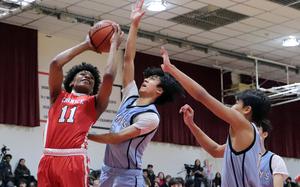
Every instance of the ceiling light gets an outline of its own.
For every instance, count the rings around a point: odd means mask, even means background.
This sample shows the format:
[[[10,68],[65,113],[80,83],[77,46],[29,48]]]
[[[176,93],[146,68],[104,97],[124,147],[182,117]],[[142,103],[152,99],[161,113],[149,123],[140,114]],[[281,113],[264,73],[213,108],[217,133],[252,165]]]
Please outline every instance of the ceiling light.
[[[148,10],[153,11],[161,11],[166,10],[167,5],[167,1],[165,0],[152,0],[150,1],[149,1],[147,5],[146,4]]]
[[[287,47],[294,47],[299,45],[300,44],[298,39],[294,36],[289,36],[289,37],[283,40],[282,45],[282,46]]]

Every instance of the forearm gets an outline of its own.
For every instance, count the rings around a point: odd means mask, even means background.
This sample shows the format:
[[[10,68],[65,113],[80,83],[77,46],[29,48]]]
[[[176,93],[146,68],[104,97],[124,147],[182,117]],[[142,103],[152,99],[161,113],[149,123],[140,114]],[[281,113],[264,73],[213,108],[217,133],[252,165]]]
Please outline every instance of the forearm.
[[[116,58],[117,54],[117,43],[115,42],[114,41],[111,45],[109,54],[107,62],[105,69],[105,74],[108,74],[112,76],[113,78],[114,79],[116,75],[117,71],[117,65],[116,60],[117,62]]]
[[[130,28],[127,41],[126,44],[124,59],[125,62],[132,62],[134,60],[136,52],[136,44],[138,28],[138,25],[132,23],[130,27]]]
[[[208,95],[207,91],[200,85],[195,81],[188,76],[177,68],[176,66],[172,65],[168,72],[169,73],[178,81],[191,96],[195,99],[199,101],[202,101],[204,96]]]
[[[57,66],[61,67],[63,66],[70,61],[76,56],[89,49],[89,47],[88,43],[84,42],[83,42],[79,44],[58,54],[52,61],[52,65],[53,63]]]
[[[223,157],[222,145],[221,145],[217,143],[209,137],[194,123],[189,125],[188,126],[188,127],[196,139],[198,143],[199,143],[201,147],[214,157]]]
[[[105,134],[88,134],[88,139],[99,143],[110,144],[116,144],[122,142],[120,138],[119,138],[117,134],[113,133],[107,133]]]

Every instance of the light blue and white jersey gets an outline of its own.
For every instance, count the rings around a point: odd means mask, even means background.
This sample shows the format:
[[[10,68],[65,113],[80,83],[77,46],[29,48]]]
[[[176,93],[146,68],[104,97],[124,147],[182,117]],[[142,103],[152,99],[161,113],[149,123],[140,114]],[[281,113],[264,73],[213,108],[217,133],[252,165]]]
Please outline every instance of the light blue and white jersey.
[[[142,165],[142,159],[143,153],[146,147],[151,140],[155,133],[157,129],[156,127],[155,129],[145,134],[141,135],[137,137],[121,143],[117,144],[107,144],[105,154],[104,160],[104,164],[110,167],[116,168],[131,169],[141,169]],[[135,106],[134,103],[137,100],[138,96],[131,96],[124,101],[121,106],[115,118],[112,123],[111,132],[113,133],[117,133],[134,123],[134,118],[141,114],[146,113],[154,113],[159,116],[158,112],[154,104],[145,105],[141,106]]]
[[[273,187],[273,172],[271,167],[272,159],[274,155],[275,154],[270,151],[268,151],[263,155],[262,156],[260,164],[260,172],[259,174],[262,187]]]
[[[270,151],[266,151],[263,155],[261,159],[260,166],[260,172],[259,174],[262,187],[273,187],[274,185],[273,183],[274,179],[274,175],[281,175],[283,178],[284,181],[289,175],[284,160],[278,155]]]
[[[231,141],[230,136],[228,136],[224,156],[222,171],[222,182],[221,186],[224,187],[261,187],[260,183],[259,174],[259,165],[261,154],[261,145],[259,133],[256,127],[252,123],[253,129],[254,137],[253,141],[250,146],[246,149],[238,152],[233,149]]]

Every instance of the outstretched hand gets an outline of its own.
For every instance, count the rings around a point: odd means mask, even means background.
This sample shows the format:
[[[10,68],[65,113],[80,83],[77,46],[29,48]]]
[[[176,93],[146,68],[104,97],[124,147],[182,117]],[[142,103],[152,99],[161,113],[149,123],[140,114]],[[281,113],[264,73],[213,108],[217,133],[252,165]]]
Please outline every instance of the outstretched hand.
[[[188,104],[184,104],[186,105],[182,106],[179,112],[179,113],[183,113],[183,117],[184,121],[187,126],[192,125],[194,122],[194,111]]]
[[[122,37],[124,37],[124,33],[121,29],[119,24],[113,24],[114,29],[114,33],[112,37],[111,38],[111,44],[114,43],[118,44],[117,45],[117,49],[118,49],[124,38]]]
[[[132,22],[135,26],[138,26],[140,22],[141,19],[145,13],[144,9],[143,11],[142,9],[144,1],[145,0],[138,0],[135,5],[131,13],[130,18]]]
[[[163,64],[161,64],[161,67],[164,72],[169,72],[169,71],[171,68],[172,64],[171,64],[167,50],[162,46],[160,50],[161,57],[163,58]]]

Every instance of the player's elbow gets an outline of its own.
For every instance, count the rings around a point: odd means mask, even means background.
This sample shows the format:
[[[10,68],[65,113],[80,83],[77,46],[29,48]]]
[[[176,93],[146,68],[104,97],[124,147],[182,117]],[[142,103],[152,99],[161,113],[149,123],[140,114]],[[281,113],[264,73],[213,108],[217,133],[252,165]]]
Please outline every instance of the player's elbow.
[[[207,94],[207,92],[202,89],[198,89],[200,90],[195,91],[195,93],[193,97],[194,97],[194,99],[200,102],[201,102],[205,101]]]
[[[53,59],[50,64],[50,69],[54,70],[57,69],[61,69],[62,67],[59,62],[58,60],[54,59]]]
[[[115,77],[115,73],[114,72],[106,71],[106,72],[103,77],[103,83],[109,84],[107,85],[113,84]]]
[[[223,158],[224,156],[224,152],[222,148],[223,147],[216,147],[216,148],[209,151],[210,155],[215,158]]]
[[[223,158],[223,155],[219,153],[212,153],[211,156],[215,158]]]

